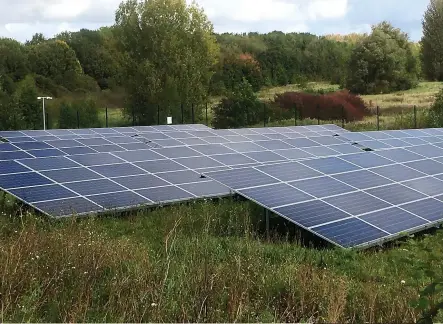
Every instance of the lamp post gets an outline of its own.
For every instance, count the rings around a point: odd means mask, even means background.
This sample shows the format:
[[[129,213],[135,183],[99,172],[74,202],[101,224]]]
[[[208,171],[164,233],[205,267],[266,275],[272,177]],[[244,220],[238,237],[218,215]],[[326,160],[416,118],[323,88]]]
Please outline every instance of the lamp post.
[[[45,100],[52,100],[52,97],[39,97],[36,99],[41,100],[42,100],[43,110],[43,122],[44,130],[46,130],[46,121],[45,104]]]

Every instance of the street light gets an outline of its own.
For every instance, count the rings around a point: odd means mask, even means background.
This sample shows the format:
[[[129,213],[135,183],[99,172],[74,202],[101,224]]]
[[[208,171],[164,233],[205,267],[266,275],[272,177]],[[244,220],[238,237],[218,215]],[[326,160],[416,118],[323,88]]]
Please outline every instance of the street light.
[[[43,108],[43,122],[44,130],[46,130],[46,121],[45,104],[45,100],[51,100],[54,98],[50,97],[39,97],[36,99],[41,100],[42,100]]]

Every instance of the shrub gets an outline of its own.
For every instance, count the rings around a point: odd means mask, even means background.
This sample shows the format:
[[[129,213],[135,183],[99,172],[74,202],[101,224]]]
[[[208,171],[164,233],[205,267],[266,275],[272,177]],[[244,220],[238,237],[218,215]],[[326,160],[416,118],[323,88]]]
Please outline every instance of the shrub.
[[[366,116],[370,115],[370,110],[366,107],[362,98],[356,95],[351,94],[346,90],[335,92],[322,95],[302,92],[287,92],[276,96],[272,106],[274,110],[279,109],[285,109],[285,118],[293,118],[294,114],[294,109],[297,109],[299,118],[319,118],[323,120],[340,120],[343,118],[347,121],[352,121],[361,120]]]
[[[429,116],[429,124],[433,127],[443,127],[443,88],[436,96],[433,104],[430,109]]]
[[[261,114],[262,108],[261,110],[262,105],[254,92],[252,86],[244,77],[243,80],[227,98],[223,98],[219,104],[214,108],[213,112],[214,116],[213,121],[213,126],[216,128],[237,128],[258,123],[263,116]]]
[[[76,128],[78,125],[82,128],[100,127],[99,112],[97,104],[94,100],[90,98],[76,100],[70,103],[68,102],[62,102],[60,106],[59,123],[59,128]],[[78,113],[78,120],[77,120],[77,111]]]

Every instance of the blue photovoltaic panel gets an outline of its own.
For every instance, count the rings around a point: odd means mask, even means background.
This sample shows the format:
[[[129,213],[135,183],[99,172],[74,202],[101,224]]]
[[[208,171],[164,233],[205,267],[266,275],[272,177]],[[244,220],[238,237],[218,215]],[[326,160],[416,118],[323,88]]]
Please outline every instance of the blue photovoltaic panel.
[[[347,173],[338,174],[333,176],[334,178],[359,189],[366,189],[375,187],[382,186],[392,183],[392,181],[384,177],[380,176],[375,173],[365,170],[356,171]]]
[[[227,154],[234,153],[236,152],[220,144],[208,144],[206,145],[197,145],[191,146],[194,150],[203,154],[206,155]]]
[[[262,152],[256,152],[244,153],[244,155],[248,156],[248,157],[253,159],[256,161],[263,163],[270,162],[284,161],[288,160],[284,157],[273,152],[269,151],[264,151]]]
[[[80,155],[87,154],[96,153],[98,152],[88,147],[72,147],[70,148],[62,148],[61,150],[67,154],[68,155]]]
[[[151,189],[138,190],[137,192],[143,196],[154,202],[170,202],[180,200],[189,199],[194,197],[193,195],[177,187],[173,186],[164,186],[166,187],[150,188]]]
[[[281,183],[273,185],[260,187],[257,187],[238,191],[240,194],[250,199],[260,203],[266,206],[273,208],[285,205],[297,203],[306,201],[314,199],[313,197],[300,191],[289,185]]]
[[[129,162],[139,162],[143,161],[158,160],[166,158],[156,152],[153,151],[148,149],[144,149],[142,150],[133,151],[117,152],[113,153],[114,155]]]
[[[328,177],[321,177],[307,180],[303,180],[289,183],[294,187],[303,191],[315,197],[321,198],[351,192],[356,190],[356,189],[345,184],[332,178]]]
[[[29,172],[30,170],[22,165],[14,161],[0,161],[0,175],[12,174],[14,173]]]
[[[421,161],[420,161],[405,163],[405,165],[416,170],[429,175],[434,175],[443,173],[443,163],[441,163],[431,160],[423,160]]]
[[[394,162],[389,160],[370,152],[367,152],[363,153],[348,155],[341,156],[340,158],[346,161],[354,164],[359,166],[363,168],[368,168],[393,164]]]
[[[422,156],[423,157],[430,158],[439,157],[443,156],[443,149],[442,149],[430,144],[426,145],[424,145],[418,146],[408,147],[408,150],[418,154]]]
[[[47,141],[46,143],[56,148],[65,148],[82,146],[83,145],[79,142],[75,140],[54,140],[52,141]]]
[[[338,138],[340,137],[328,136],[321,136],[319,137],[312,137],[311,139],[316,142],[323,145],[327,145],[342,144],[347,141]]]
[[[329,224],[323,225],[315,228],[315,232],[332,242],[333,242],[345,248],[352,247],[377,241],[388,235],[387,233],[356,218],[348,219]]]
[[[291,139],[283,140],[287,143],[297,148],[302,148],[315,146],[319,146],[319,144],[310,139],[306,138],[294,138],[296,139]]]
[[[122,164],[104,165],[100,166],[92,167],[90,169],[104,176],[109,178],[127,176],[144,174],[147,172],[142,169],[135,166],[129,163],[124,163]]]
[[[107,152],[114,152],[123,151],[125,150],[121,147],[117,145],[101,145],[99,146],[90,146],[90,148],[98,152],[104,153]]]
[[[150,174],[146,174],[142,175],[123,177],[119,177],[112,180],[129,189],[133,190],[165,186],[169,185],[168,183],[157,176]]]
[[[28,173],[8,174],[4,175],[0,175],[0,188],[7,189],[25,187],[29,187],[48,184],[52,184],[52,181],[34,172],[26,172]]]
[[[91,196],[87,197],[95,203],[109,210],[120,208],[124,208],[135,207],[144,205],[152,203],[147,199],[142,197],[130,191],[123,191],[125,192],[111,193]]]
[[[241,153],[254,152],[265,151],[266,149],[252,142],[244,142],[240,143],[229,143],[225,144],[225,146],[236,151]]]
[[[231,142],[227,139],[220,136],[213,136],[211,137],[205,137],[204,140],[209,143],[213,144],[217,144],[217,143],[221,144],[225,143],[229,143]]]
[[[399,164],[394,165],[386,166],[383,167],[370,169],[372,170],[370,171],[389,179],[395,181],[403,181],[411,179],[419,178],[427,175],[423,173],[409,167]]]
[[[282,215],[303,226],[308,228],[310,227],[319,225],[328,222],[335,221],[349,217],[349,215],[338,209],[321,201],[317,200],[303,203],[279,208],[275,210],[278,214]]]
[[[230,194],[230,189],[220,184],[215,181],[205,181],[207,182],[202,182],[186,184],[180,185],[179,187],[186,191],[191,193],[197,197],[204,197],[225,196]]]
[[[1,143],[0,141],[0,152],[11,151],[16,151],[20,149],[15,146],[9,143]]]
[[[399,208],[394,207],[394,208],[389,209],[376,212],[366,215],[362,216],[361,219],[391,234],[398,234],[404,231],[410,230],[423,225],[429,224],[429,222],[410,213]]]
[[[34,204],[36,208],[40,210],[49,215],[57,217],[77,215],[80,214],[88,213],[88,214],[101,211],[102,209],[101,207],[84,198],[78,197],[74,197],[76,198],[71,198],[58,200],[48,201]]]
[[[43,149],[41,150],[28,150],[27,152],[33,156],[36,157],[51,157],[67,155],[65,153],[57,149]]]
[[[221,163],[209,157],[203,156],[201,157],[197,157],[183,158],[175,159],[176,162],[185,166],[191,169],[209,168],[223,166]]]
[[[430,196],[434,196],[443,193],[443,181],[441,181],[433,177],[425,177],[427,178],[422,178],[408,181],[401,183],[404,185],[408,187]]]
[[[316,159],[303,161],[299,162],[318,171],[326,174],[333,174],[358,170],[360,169],[360,167],[335,157],[329,157],[327,158]]]
[[[56,170],[45,171],[41,172],[41,174],[59,183],[79,181],[98,179],[102,178],[102,176],[84,167],[75,167],[75,168]]]
[[[363,192],[354,192],[347,194],[333,197],[325,199],[324,201],[332,205],[337,207],[342,210],[356,216],[368,213],[372,211],[387,208],[391,206],[391,205],[381,200]]]
[[[198,156],[202,155],[198,152],[188,147],[179,147],[175,148],[170,148],[154,149],[154,151],[160,154],[169,158],[176,158],[191,157]]]
[[[185,170],[181,171],[169,172],[158,174],[159,177],[173,184],[182,184],[196,182],[201,181],[202,179],[200,174],[190,170]]]
[[[298,180],[315,177],[318,177],[322,175],[321,173],[301,164],[297,162],[293,162],[289,163],[284,163],[273,165],[263,166],[257,167],[257,169],[278,179],[281,181],[289,181]]]
[[[428,199],[422,200],[414,202],[404,205],[402,205],[402,209],[404,209],[414,214],[427,220],[432,222],[439,221],[441,222],[443,219],[443,202],[435,199],[430,198]]]
[[[289,149],[279,150],[275,151],[276,153],[285,157],[288,159],[292,160],[296,160],[310,158],[314,158],[315,156],[301,149],[300,149],[292,148],[294,149]]]
[[[11,160],[28,158],[32,158],[33,156],[29,154],[24,151],[14,151],[10,152],[0,152],[0,160],[3,161]]]
[[[394,205],[402,204],[427,197],[425,195],[413,190],[399,184],[394,184],[386,186],[367,190],[368,193],[377,197]]]
[[[50,170],[55,169],[59,169],[79,167],[78,164],[64,157],[51,157],[47,158],[37,158],[20,160],[20,162],[28,167],[37,171]]]
[[[178,163],[171,160],[165,160],[167,159],[163,160],[149,161],[133,163],[137,166],[149,172],[153,173],[166,172],[173,171],[177,171],[186,169],[186,167]]]
[[[98,179],[96,180],[81,181],[79,182],[66,183],[63,185],[83,196],[114,192],[127,190],[121,186],[114,182],[107,179]]]
[[[338,152],[342,154],[346,154],[359,153],[361,152],[361,148],[358,147],[348,143],[346,144],[342,144],[329,146],[329,148],[333,149],[333,150]]]
[[[69,158],[85,166],[91,166],[109,164],[116,164],[124,162],[122,161],[124,160],[117,158],[119,157],[114,156],[109,153],[95,153],[97,154],[92,154],[78,155],[70,156]]]
[[[371,141],[364,141],[357,143],[360,145],[364,148],[368,148],[374,150],[378,150],[392,148],[392,146],[377,140],[373,140]]]
[[[330,156],[340,155],[340,153],[330,148],[322,146],[317,146],[319,147],[312,147],[304,148],[305,151],[315,156],[321,157],[325,157]]]
[[[382,140],[379,141],[390,146],[398,148],[409,146],[410,145],[406,142],[399,139],[393,138],[392,139]]]
[[[32,142],[23,142],[13,144],[15,145],[21,149],[25,150],[42,149],[47,149],[52,148],[51,146],[43,142],[39,142],[35,141],[36,142],[30,141]]]
[[[53,184],[50,185],[36,186],[28,188],[13,189],[9,191],[17,197],[23,200],[31,203],[36,202],[52,200],[65,198],[69,198],[77,196],[76,194],[69,190],[59,185]]]
[[[259,145],[262,147],[267,149],[272,150],[288,149],[293,148],[292,146],[280,140],[269,140],[265,141],[259,141],[255,143]]]
[[[242,154],[238,153],[233,153],[235,154],[215,155],[211,156],[211,159],[212,158],[223,164],[230,166],[242,165],[253,164],[258,162]]]
[[[216,180],[221,179],[223,183],[231,188],[235,189],[248,188],[248,187],[264,185],[276,183],[278,182],[278,180],[257,170],[250,168],[244,169],[236,169],[228,171],[211,172],[207,175]]]
[[[376,152],[376,154],[388,159],[392,160],[396,162],[409,162],[417,160],[423,159],[423,157],[417,154],[401,148],[395,148],[397,149],[392,149],[381,151]]]

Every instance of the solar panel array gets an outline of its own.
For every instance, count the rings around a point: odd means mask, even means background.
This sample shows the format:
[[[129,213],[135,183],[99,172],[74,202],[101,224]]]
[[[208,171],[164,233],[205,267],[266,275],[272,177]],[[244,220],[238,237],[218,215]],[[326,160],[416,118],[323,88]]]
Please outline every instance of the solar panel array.
[[[324,158],[319,158],[239,169],[206,173],[207,176],[218,181],[243,196],[340,247],[366,247],[386,241],[407,233],[411,233],[440,224],[443,220],[443,129],[426,129],[422,130],[357,133],[342,133],[340,137],[358,143],[362,147],[378,147],[374,152],[362,152]],[[380,142],[391,146],[381,148],[376,144]],[[409,145],[398,142],[401,135],[401,141]]]
[[[203,172],[266,164],[264,163],[310,158],[321,156],[339,155],[343,153],[361,151],[346,140],[335,136],[346,131],[334,125],[228,130],[213,130],[203,125],[175,125],[169,126],[129,127],[125,128],[0,132],[0,136],[8,143],[0,143],[0,188],[44,213],[54,216],[80,215],[116,209],[125,209],[142,205],[155,205],[206,197],[229,195],[229,189],[215,181],[200,176]]]

